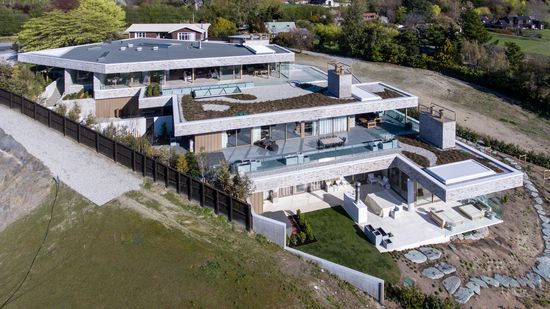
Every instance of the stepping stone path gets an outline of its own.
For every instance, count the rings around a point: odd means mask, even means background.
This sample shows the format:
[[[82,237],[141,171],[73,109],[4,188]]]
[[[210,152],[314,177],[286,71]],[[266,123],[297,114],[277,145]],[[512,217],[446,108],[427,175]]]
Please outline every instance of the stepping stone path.
[[[500,285],[499,281],[496,280],[496,279],[486,276],[482,275],[480,278],[489,285],[495,287],[499,287]]]
[[[435,266],[438,270],[442,272],[446,275],[456,272],[456,267],[453,266],[453,265],[443,262],[436,264]]]
[[[542,288],[543,280],[550,283],[550,217],[547,216],[543,206],[544,202],[540,196],[538,191],[529,178],[527,174],[524,174],[524,186],[529,191],[534,202],[534,206],[542,223],[542,230],[545,247],[542,255],[537,258],[536,265],[532,266],[532,271],[522,276],[511,277],[506,275],[496,274],[492,277],[484,275],[470,278],[463,288],[461,285],[461,279],[456,276],[449,276],[442,281],[443,285],[449,294],[453,295],[457,303],[462,304],[467,303],[474,294],[480,295],[482,288],[496,287],[515,288]],[[411,250],[404,256],[411,261],[418,264],[439,259],[441,256],[441,251],[427,247],[422,247],[417,250]],[[438,279],[457,271],[453,265],[443,262],[427,268],[422,271],[423,276],[433,279]],[[521,166],[516,162],[509,158],[504,159],[517,169],[521,171]],[[455,246],[450,243],[449,248],[454,251],[456,250]],[[459,235],[459,239],[464,238]]]
[[[440,258],[442,254],[440,250],[432,248],[426,247],[422,247],[418,249],[418,250],[427,257],[427,259],[431,261],[436,260]]]
[[[416,250],[412,250],[407,253],[404,256],[412,262],[418,264],[419,264],[423,263],[427,261],[427,257],[423,254],[420,252]]]
[[[464,285],[475,293],[475,294],[480,295],[481,289],[481,287],[476,283],[472,281],[469,282]]]
[[[474,282],[478,285],[483,288],[487,288],[489,287],[487,283],[479,278],[475,277],[473,277],[469,279]]]
[[[443,285],[449,294],[453,295],[457,290],[460,286],[461,282],[460,278],[456,276],[450,276],[452,277],[447,277],[447,278],[443,280]]]
[[[470,298],[474,295],[474,293],[471,289],[462,287],[460,287],[456,293],[454,295],[456,301],[460,304],[464,304],[468,302]]]
[[[445,274],[436,268],[434,267],[428,267],[422,271],[422,274],[426,277],[430,279],[438,279],[443,278]]]

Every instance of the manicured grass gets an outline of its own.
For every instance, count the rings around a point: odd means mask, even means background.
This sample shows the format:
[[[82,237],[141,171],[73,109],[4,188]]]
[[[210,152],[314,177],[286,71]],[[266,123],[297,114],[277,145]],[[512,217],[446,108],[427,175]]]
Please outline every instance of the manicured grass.
[[[513,42],[519,45],[524,52],[527,53],[541,54],[543,55],[550,56],[550,29],[546,29],[542,30],[538,30],[534,33],[542,33],[542,39],[528,37],[524,37],[511,35],[501,34],[493,32],[491,33],[493,40],[499,40],[499,46],[504,46],[504,42]]]
[[[400,271],[390,255],[386,253],[382,254],[369,242],[364,234],[346,213],[341,206],[305,213],[306,219],[310,222],[318,242],[298,247],[298,249],[305,252],[345,266],[383,279],[391,283],[398,283],[400,276]]]
[[[161,196],[145,192],[132,193],[100,207],[95,206],[68,188],[63,186],[60,191],[49,234],[30,275],[7,308],[226,308],[234,307],[253,308],[278,307],[332,307],[331,301],[344,304],[350,300],[357,306],[368,306],[371,299],[349,289],[326,274],[271,244],[261,243],[246,233],[234,231],[230,224],[222,222],[196,206],[191,206],[181,199],[170,209],[173,216],[169,218],[157,211],[168,204]],[[42,239],[49,216],[52,195],[49,200],[26,217],[19,220],[0,233],[0,303],[4,301],[23,277]],[[323,299],[310,285],[321,281],[332,284],[329,298]],[[157,220],[131,209],[140,205],[135,202],[143,202],[144,213],[161,214]],[[333,297],[335,293],[349,297]],[[173,195],[165,195],[175,200]]]

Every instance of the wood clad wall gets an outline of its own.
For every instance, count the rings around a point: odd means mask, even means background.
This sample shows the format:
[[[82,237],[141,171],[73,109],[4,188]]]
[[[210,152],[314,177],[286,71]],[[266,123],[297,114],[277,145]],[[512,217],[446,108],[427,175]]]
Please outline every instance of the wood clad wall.
[[[121,116],[132,116],[137,115],[139,111],[138,104],[138,97],[136,96],[134,97],[126,97],[106,99],[100,99],[96,100],[96,117],[101,117],[106,118],[115,117],[115,109],[122,109]]]
[[[195,135],[194,144],[194,151],[197,152],[203,151],[206,152],[218,151],[222,149],[222,132],[216,132],[214,133],[210,133],[198,135]]]
[[[259,214],[263,213],[263,203],[264,201],[263,196],[263,192],[256,192],[250,195],[250,202],[254,210],[257,214]]]

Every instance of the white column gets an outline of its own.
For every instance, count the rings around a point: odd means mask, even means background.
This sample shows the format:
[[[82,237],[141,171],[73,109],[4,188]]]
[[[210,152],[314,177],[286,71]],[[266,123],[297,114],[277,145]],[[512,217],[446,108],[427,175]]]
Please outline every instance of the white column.
[[[415,204],[414,197],[414,181],[409,178],[407,180],[407,198],[408,210],[410,211],[414,211]]]

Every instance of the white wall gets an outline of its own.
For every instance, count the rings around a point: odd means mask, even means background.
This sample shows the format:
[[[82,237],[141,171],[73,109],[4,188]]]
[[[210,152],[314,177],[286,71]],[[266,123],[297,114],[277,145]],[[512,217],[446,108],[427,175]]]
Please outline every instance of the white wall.
[[[146,119],[143,117],[137,117],[139,118],[119,119],[115,119],[108,121],[103,122],[96,124],[100,132],[107,127],[112,123],[115,127],[120,128],[127,128],[133,135],[138,136],[143,136],[146,132]]]
[[[256,214],[252,209],[253,223],[253,231],[264,236],[269,240],[273,242],[283,248],[287,247],[286,246],[286,224],[270,218]]]
[[[95,118],[96,112],[96,103],[94,99],[90,98],[86,99],[63,100],[58,101],[57,105],[65,105],[68,113],[70,110],[75,104],[79,106],[81,110],[79,121],[83,120],[88,114],[92,114]]]

